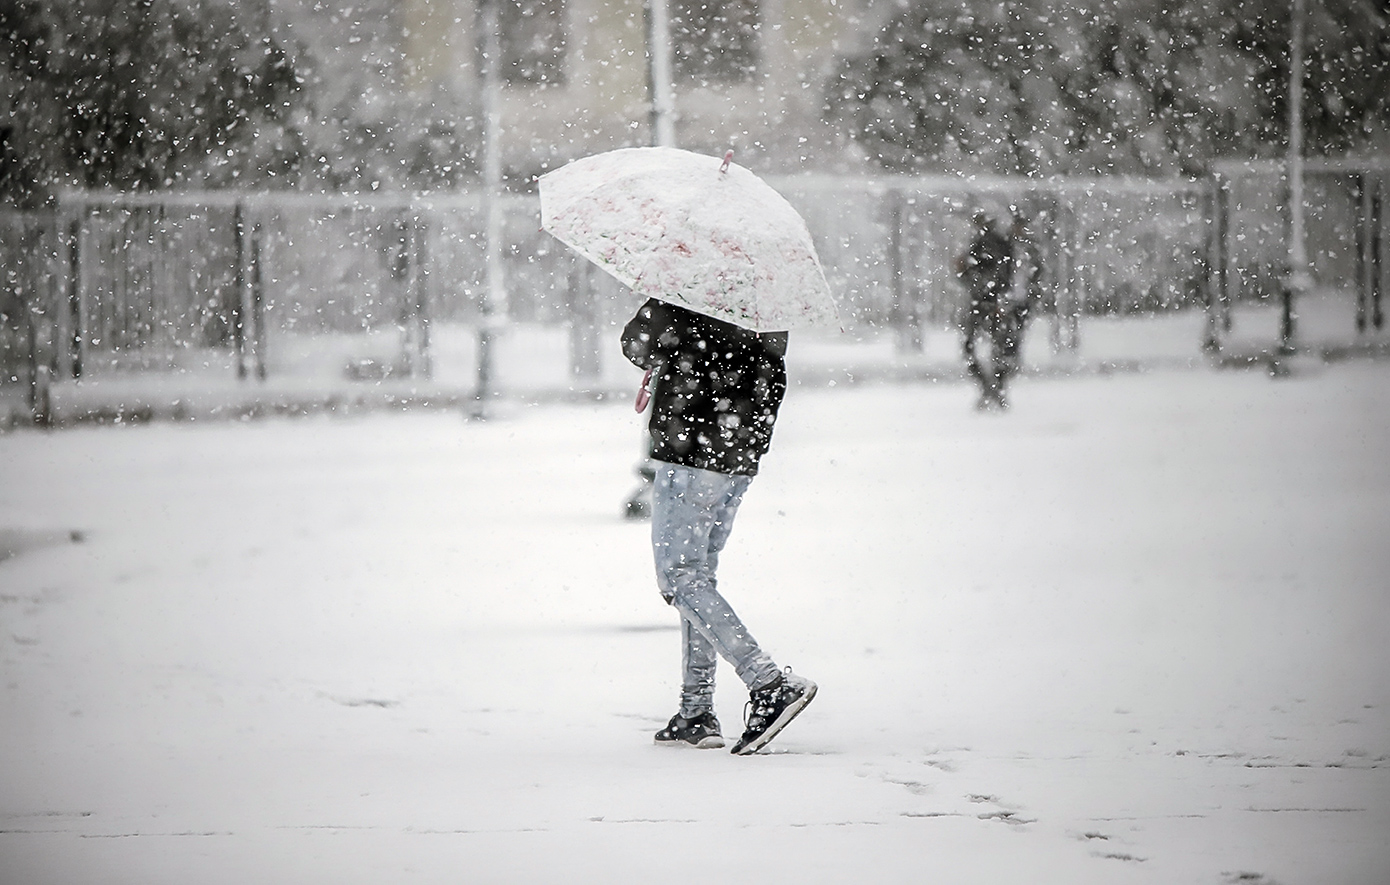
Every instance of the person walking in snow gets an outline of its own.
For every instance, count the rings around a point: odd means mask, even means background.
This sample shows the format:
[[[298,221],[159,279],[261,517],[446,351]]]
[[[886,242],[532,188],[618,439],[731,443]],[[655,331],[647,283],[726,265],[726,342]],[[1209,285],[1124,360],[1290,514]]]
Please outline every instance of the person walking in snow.
[[[659,593],[681,614],[682,678],[679,710],[655,736],[657,744],[714,748],[725,746],[713,705],[717,657],[727,660],[750,691],[743,733],[731,752],[751,755],[772,740],[815,696],[816,683],[779,667],[759,645],[717,588],[717,560],[729,537],[735,515],[769,445],[786,384],[784,359],[788,338],[787,332],[759,333],[651,298],[625,326],[621,339],[624,356],[654,379],[649,427],[655,470],[652,511],[652,541]]]
[[[1001,230],[997,221],[978,209],[973,218],[975,233],[968,250],[957,259],[956,270],[969,295],[962,321],[963,347],[968,373],[980,383],[981,393],[977,409],[1007,409],[1006,388],[1008,379],[1017,371],[1021,342],[1036,275],[1037,263],[1028,244],[1021,236],[1021,225],[1016,221],[1008,232]],[[987,339],[988,355],[983,361],[977,349],[978,338]]]

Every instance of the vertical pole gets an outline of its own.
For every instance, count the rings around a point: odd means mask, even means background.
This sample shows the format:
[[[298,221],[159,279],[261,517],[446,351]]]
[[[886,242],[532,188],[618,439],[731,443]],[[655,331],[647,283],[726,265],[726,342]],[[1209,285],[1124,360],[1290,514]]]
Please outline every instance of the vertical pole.
[[[1217,285],[1218,275],[1216,270],[1218,255],[1218,201],[1219,177],[1213,173],[1207,177],[1203,198],[1203,206],[1205,218],[1204,269],[1205,323],[1202,346],[1204,353],[1213,354],[1219,352],[1221,346],[1220,323],[1218,314],[1219,294]]]
[[[393,297],[398,301],[397,310],[399,337],[399,354],[396,360],[404,374],[412,378],[416,377],[418,360],[417,343],[417,309],[414,286],[416,271],[413,238],[413,223],[414,205],[408,205],[389,221],[389,236],[387,245],[388,261],[388,272]]]
[[[68,366],[70,378],[75,379],[82,377],[85,348],[85,314],[82,291],[81,264],[82,224],[80,218],[75,217],[69,222],[68,237],[68,280],[66,317]]]
[[[1230,283],[1231,182],[1222,177],[1217,192],[1217,245],[1216,262],[1218,308],[1221,327],[1220,332],[1231,332],[1233,316]]]
[[[267,376],[265,356],[265,329],[260,221],[256,221],[251,228],[250,261],[250,313],[251,351],[253,355],[256,379],[264,382]]]
[[[1066,345],[1062,323],[1062,315],[1072,277],[1068,218],[1070,203],[1063,204],[1059,190],[1055,215],[1053,219],[1051,235],[1053,248],[1055,271],[1053,282],[1051,304],[1051,328],[1050,341],[1051,349],[1054,354],[1060,354]]]
[[[1219,351],[1223,335],[1232,329],[1232,319],[1229,268],[1229,247],[1231,182],[1224,176],[1217,172],[1212,178],[1210,198],[1211,206],[1208,282],[1209,315],[1208,340],[1210,350]]]
[[[55,216],[56,256],[54,277],[51,290],[53,346],[51,356],[51,364],[55,378],[71,377],[71,345],[72,337],[70,304],[72,271],[70,258],[77,247],[71,241],[70,221],[64,199],[59,196]]]
[[[891,300],[890,305],[890,321],[896,333],[898,348],[904,349],[906,328],[903,291],[903,274],[901,254],[902,193],[896,188],[892,188],[887,192],[888,256]]]
[[[182,317],[182,312],[176,304],[172,289],[169,256],[172,251],[168,210],[162,201],[155,209],[150,235],[151,252],[149,256],[151,300],[154,305],[154,323],[161,334],[167,336],[166,340],[171,348],[177,348],[182,341],[180,325],[176,317]]]
[[[887,192],[888,256],[890,272],[891,308],[891,321],[896,333],[898,349],[904,351],[921,351],[922,342],[916,307],[913,302],[912,291],[907,284],[904,258],[903,234],[905,197],[896,186]]]
[[[675,117],[669,8],[669,0],[647,0],[647,15],[648,72],[651,107],[651,141],[653,146],[675,146]]]
[[[1356,200],[1355,236],[1356,250],[1356,302],[1355,325],[1358,334],[1366,333],[1368,324],[1370,295],[1372,283],[1371,230],[1371,200],[1370,191],[1371,181],[1369,173],[1363,172],[1352,176],[1352,185]]]
[[[1288,273],[1282,291],[1282,312],[1280,330],[1279,355],[1293,354],[1296,328],[1296,302],[1310,287],[1304,228],[1303,146],[1304,0],[1292,0],[1290,52],[1287,177],[1289,217]]]
[[[409,296],[412,304],[415,341],[415,349],[411,366],[412,374],[427,379],[432,378],[432,366],[430,350],[427,280],[427,262],[428,258],[427,239],[428,226],[417,213],[412,215],[409,230],[408,246],[410,254]]]
[[[1381,330],[1384,325],[1384,314],[1382,300],[1384,283],[1385,253],[1386,238],[1384,229],[1385,217],[1384,213],[1386,182],[1384,175],[1378,172],[1371,177],[1369,190],[1371,194],[1369,233],[1370,279],[1371,323],[1376,330]]]
[[[502,260],[501,172],[500,135],[500,44],[498,0],[481,0],[484,55],[482,68],[484,125],[483,164],[483,199],[485,219],[485,280],[477,342],[477,373],[472,418],[486,418],[486,403],[492,397],[493,369],[493,341],[495,327],[505,310],[505,291]]]
[[[601,374],[600,332],[597,305],[592,279],[594,266],[585,259],[572,262],[568,278],[567,309],[570,317],[569,342],[569,367],[571,376],[577,379],[595,379]]]
[[[246,312],[244,308],[245,288],[245,250],[242,205],[238,201],[234,207],[233,222],[234,259],[233,278],[233,296],[230,307],[230,327],[233,339],[237,376],[240,381],[247,377],[246,332],[245,326]]]
[[[1043,304],[1050,314],[1049,344],[1052,354],[1058,354],[1061,349],[1061,333],[1058,319],[1063,287],[1068,278],[1065,241],[1062,234],[1064,223],[1064,207],[1061,190],[1053,192],[1052,211],[1047,231],[1048,237],[1047,261],[1052,265],[1049,277],[1049,296]]]
[[[1082,243],[1081,222],[1075,202],[1069,208],[1066,246],[1067,266],[1068,274],[1065,287],[1067,294],[1065,315],[1063,319],[1065,332],[1064,339],[1065,349],[1074,356],[1078,353],[1080,344],[1080,318],[1085,301],[1085,281],[1081,278],[1087,265],[1079,265],[1078,258]]]
[[[118,206],[111,211],[117,221],[103,245],[103,251],[111,257],[111,287],[108,297],[98,299],[90,307],[97,313],[92,336],[107,350],[107,362],[108,367],[113,360],[119,360],[128,343],[127,334],[130,327],[130,286],[133,233],[131,229],[131,208]]]
[[[53,422],[52,399],[51,394],[51,376],[50,367],[45,363],[37,366],[34,378],[33,393],[33,404],[31,410],[31,420],[37,427],[49,427]]]
[[[46,427],[51,423],[50,367],[42,352],[44,345],[40,327],[42,317],[43,333],[52,329],[46,315],[52,302],[53,255],[47,242],[51,223],[53,235],[62,233],[56,212],[51,218],[41,216],[35,234],[36,244],[43,257],[43,282],[39,283],[40,273],[34,265],[26,269],[25,282],[28,287],[27,297],[21,303],[27,338],[28,400],[31,421],[35,426]]]
[[[29,313],[29,321],[36,336],[30,346],[33,398],[32,418],[35,424],[45,428],[50,424],[53,411],[50,388],[53,377],[53,362],[57,357],[57,341],[53,318],[57,301],[57,262],[60,258],[63,229],[61,207],[44,219],[38,242],[44,243],[42,297],[36,282],[35,293],[42,319],[42,332],[38,318]],[[46,244],[51,235],[51,245]]]

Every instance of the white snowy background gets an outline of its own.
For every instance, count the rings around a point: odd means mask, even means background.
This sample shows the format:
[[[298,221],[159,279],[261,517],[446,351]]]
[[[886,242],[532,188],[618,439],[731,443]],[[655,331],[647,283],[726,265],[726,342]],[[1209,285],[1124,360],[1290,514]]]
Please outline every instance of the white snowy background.
[[[759,757],[653,746],[650,736],[675,709],[679,656],[675,616],[655,594],[646,525],[619,518],[641,442],[641,421],[626,402],[533,405],[506,399],[484,423],[442,410],[0,434],[0,521],[9,558],[0,565],[0,878],[22,885],[622,881],[1216,883],[1379,885],[1390,880],[1390,363],[1299,361],[1290,377],[1185,366],[1138,373],[1031,374],[1018,380],[1008,414],[977,414],[966,383],[792,384],[774,442],[721,563],[722,587],[773,657],[821,684],[817,701]],[[727,734],[740,729],[745,691],[725,668],[717,706]],[[816,344],[788,355],[793,378],[806,375]]]
[[[574,31],[518,26],[502,151],[489,152],[473,3],[68,0],[5,5],[0,63],[0,308],[7,358],[0,414],[28,416],[20,379],[84,334],[82,379],[54,359],[52,432],[0,424],[0,885],[380,885],[384,883],[875,882],[1215,885],[1387,885],[1390,881],[1390,366],[1384,332],[1353,333],[1350,293],[1299,295],[1299,354],[1286,378],[1209,364],[1197,278],[1211,242],[1193,226],[1189,175],[1217,160],[1263,160],[1263,174],[1229,165],[1228,206],[1211,203],[1238,321],[1222,337],[1227,361],[1278,342],[1277,296],[1286,265],[1281,162],[1298,130],[1309,158],[1307,256],[1319,287],[1352,287],[1384,201],[1388,23],[1374,3],[1298,4],[966,4],[958,17],[919,3],[690,3],[671,40],[681,79],[680,144],[772,173],[1016,175],[1015,195],[1059,173],[1153,176],[1175,188],[1162,200],[1103,189],[1069,203],[1064,292],[1088,298],[1078,350],[1053,352],[1036,321],[1008,414],[976,414],[937,274],[955,253],[938,213],[896,228],[921,254],[901,279],[935,293],[925,350],[905,355],[865,301],[863,338],[793,340],[784,417],[721,563],[721,587],[774,658],[819,682],[818,700],[759,756],[653,747],[651,735],[676,709],[677,619],[655,593],[646,524],[621,519],[643,433],[626,400],[636,373],[614,359],[571,391],[565,319],[538,310],[568,273],[510,231],[511,311],[484,303],[481,254],[438,248],[480,234],[472,216],[389,216],[422,194],[521,193],[533,175],[587,153],[650,140],[648,70],[638,3],[569,5]],[[883,280],[876,202],[825,206],[842,286],[868,297]],[[269,306],[268,379],[239,381],[232,362],[243,246],[256,256],[252,303]],[[116,191],[220,190],[217,212],[113,211]],[[252,213],[247,244],[220,213],[265,189],[312,196],[277,229]],[[497,323],[498,392],[485,422],[463,417],[479,364],[478,325]],[[441,311],[424,316],[408,249],[431,243]],[[396,372],[406,339],[430,329],[432,373]],[[745,693],[727,671],[717,703],[727,733],[739,732]],[[1307,94],[1303,118],[1286,123],[1284,88],[1291,79]],[[564,3],[503,5],[544,26]],[[1319,360],[1330,327],[1338,350],[1381,359]],[[383,200],[378,216],[340,203],[370,193]],[[76,253],[57,235],[79,220]],[[1289,72],[1300,33],[1307,67]]]

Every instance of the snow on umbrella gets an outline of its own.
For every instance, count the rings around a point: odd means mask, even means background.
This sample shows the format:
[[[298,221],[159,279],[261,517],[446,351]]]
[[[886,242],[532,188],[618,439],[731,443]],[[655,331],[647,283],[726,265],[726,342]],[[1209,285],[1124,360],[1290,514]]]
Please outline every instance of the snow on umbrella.
[[[621,149],[583,158],[539,178],[543,228],[641,295],[653,297],[760,332],[819,326],[839,329],[835,305],[804,220],[782,196],[749,170],[725,160],[673,148],[654,147]]]

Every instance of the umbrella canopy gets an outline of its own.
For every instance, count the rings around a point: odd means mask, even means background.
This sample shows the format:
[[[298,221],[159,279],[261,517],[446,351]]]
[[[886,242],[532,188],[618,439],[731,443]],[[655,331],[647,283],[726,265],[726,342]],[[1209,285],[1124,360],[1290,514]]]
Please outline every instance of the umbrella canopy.
[[[839,329],[835,305],[804,220],[780,194],[751,172],[729,161],[668,147],[623,149],[587,157],[546,174],[539,179],[543,228],[637,292],[760,332],[819,326]]]

